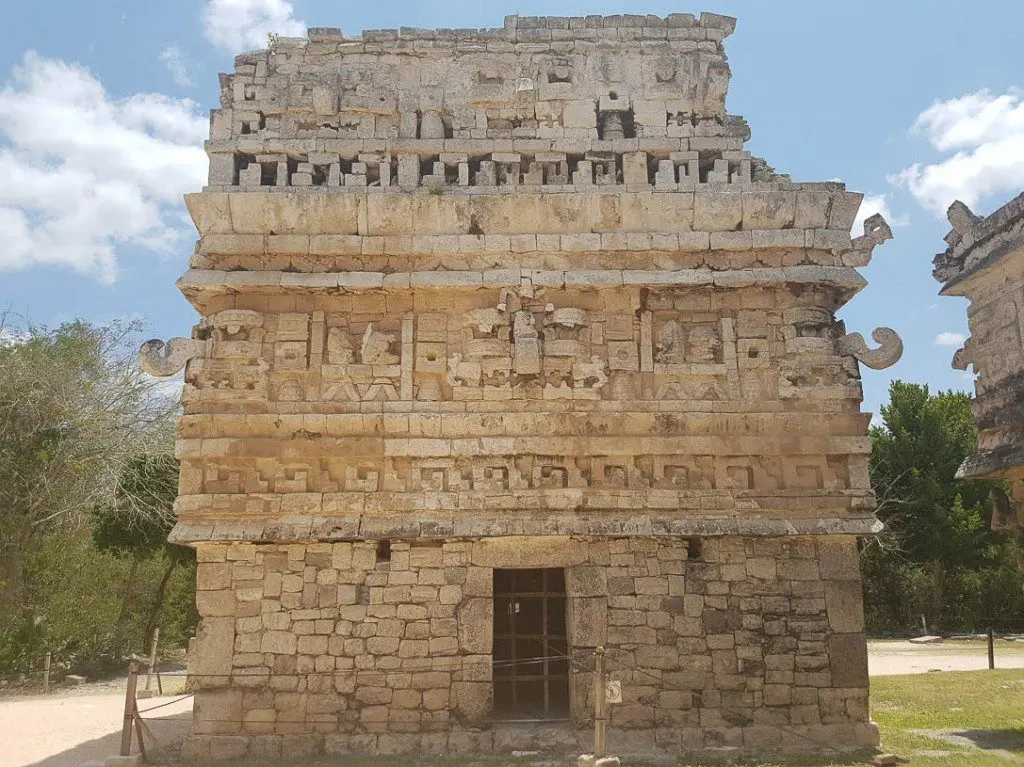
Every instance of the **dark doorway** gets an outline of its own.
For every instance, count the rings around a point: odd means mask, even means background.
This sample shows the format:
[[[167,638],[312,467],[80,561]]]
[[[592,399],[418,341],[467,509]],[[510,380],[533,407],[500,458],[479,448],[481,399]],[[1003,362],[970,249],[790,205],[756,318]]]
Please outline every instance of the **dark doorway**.
[[[494,570],[494,708],[496,716],[510,720],[565,720],[569,718],[569,668],[567,654],[565,577],[563,568],[548,569]]]

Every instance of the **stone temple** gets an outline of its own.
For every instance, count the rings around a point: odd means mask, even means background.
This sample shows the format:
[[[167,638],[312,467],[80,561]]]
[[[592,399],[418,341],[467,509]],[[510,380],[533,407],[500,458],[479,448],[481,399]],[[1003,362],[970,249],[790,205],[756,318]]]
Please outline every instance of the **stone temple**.
[[[953,367],[959,370],[974,367],[976,396],[972,401],[973,418],[979,431],[978,451],[963,462],[958,477],[1005,480],[1011,486],[1013,501],[1000,489],[996,488],[992,528],[1024,535],[1024,360],[1024,197],[1022,193],[986,218],[975,215],[962,201],[951,204],[947,215],[952,228],[946,236],[947,249],[935,257],[933,276],[942,284],[941,295],[966,297],[971,303],[967,313],[971,336],[954,356]]]
[[[877,369],[897,360],[902,342],[884,327],[871,347],[833,315],[866,284],[857,271],[891,232],[877,215],[851,240],[850,230],[863,197],[838,183],[795,183],[743,149],[749,126],[724,110],[730,74],[722,44],[736,22],[720,15],[571,17],[509,17],[499,29],[377,30],[352,38],[325,27],[237,58],[211,121],[209,186],[185,199],[201,236],[179,288],[201,316],[190,338],[146,343],[141,358],[154,374],[186,370],[178,441],[181,476],[174,541],[197,549],[200,626],[189,664],[197,700],[189,754],[211,756],[327,752],[501,753],[543,745],[590,748],[595,647],[606,647],[608,676],[622,685],[622,702],[610,705],[608,748],[613,753],[853,749],[878,741],[867,707],[868,683],[857,538],[878,532],[867,469],[869,448],[858,361]]]

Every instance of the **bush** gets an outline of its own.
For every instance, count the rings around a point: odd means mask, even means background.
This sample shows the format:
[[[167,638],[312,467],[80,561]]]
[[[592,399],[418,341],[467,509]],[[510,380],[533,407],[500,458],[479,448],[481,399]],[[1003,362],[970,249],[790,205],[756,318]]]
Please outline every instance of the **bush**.
[[[890,552],[883,551],[876,545],[870,545],[861,556],[861,565],[864,578],[865,616],[866,626],[869,633],[903,633],[921,626],[921,618],[930,602],[929,579],[922,566],[902,560]]]
[[[959,569],[950,574],[947,580],[947,596],[944,615],[946,625],[974,633],[981,632],[991,627],[998,631],[1011,632],[1024,631],[1024,574],[1002,567],[977,570]]]
[[[22,611],[6,629],[0,631],[0,676],[40,669],[46,651],[52,652],[54,666],[81,671],[92,677],[120,666],[122,661],[115,656],[116,628],[131,567],[131,559],[96,550],[88,531],[42,538],[39,547],[26,556],[26,600]],[[177,567],[168,585],[168,594],[158,625],[161,629],[161,648],[183,648],[194,631],[198,619],[194,605],[194,564]],[[136,570],[134,596],[128,601],[124,650],[143,654],[149,647],[144,628],[166,565],[162,555],[140,560]]]
[[[195,633],[199,618],[196,603],[195,585],[196,581],[196,566],[194,560],[176,568],[171,580],[159,623],[161,631],[160,646],[168,648],[187,648],[188,641]]]
[[[998,631],[1011,632],[1024,631],[1024,574],[1014,566],[1015,548],[1010,544],[980,568],[957,567],[947,573],[945,577],[940,625],[944,631],[979,633],[991,626]],[[873,543],[862,554],[861,561],[865,593],[865,615],[867,630],[874,634],[914,632],[920,628],[922,615],[927,614],[931,603],[931,578],[925,565],[906,561],[897,553],[883,550]]]

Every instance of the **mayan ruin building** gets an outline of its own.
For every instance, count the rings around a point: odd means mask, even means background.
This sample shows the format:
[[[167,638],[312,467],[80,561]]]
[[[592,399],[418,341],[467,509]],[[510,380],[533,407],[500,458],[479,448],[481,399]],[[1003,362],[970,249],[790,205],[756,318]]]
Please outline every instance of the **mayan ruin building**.
[[[849,334],[834,314],[866,284],[858,272],[891,232],[879,215],[850,237],[862,196],[839,183],[796,183],[744,149],[749,125],[724,109],[731,75],[723,45],[736,20],[715,14],[508,19],[502,29],[369,30],[354,38],[325,27],[238,57],[211,120],[209,185],[185,200],[201,237],[179,287],[201,317],[190,337],[146,343],[142,363],[154,374],[185,373],[178,446],[182,475],[173,540],[197,549],[200,626],[190,657],[191,684],[198,692],[188,754],[213,756],[364,752],[485,753],[553,745],[586,751],[592,734],[595,647],[605,647],[609,677],[622,683],[622,702],[609,706],[609,749],[615,753],[853,749],[878,743],[868,712],[868,677],[857,539],[878,532],[868,474],[868,413],[861,413],[860,364],[882,368],[898,359],[903,345],[891,329]]]
[[[976,396],[971,403],[979,438],[978,452],[965,461],[957,475],[962,478],[1002,479],[1010,483],[1015,503],[997,490],[993,528],[1024,535],[1024,406],[1024,268],[1024,193],[986,217],[977,216],[961,201],[950,206],[947,216],[952,228],[945,238],[948,248],[935,257],[933,275],[942,285],[940,295],[966,297],[970,302],[967,314],[971,336],[954,356],[953,367],[962,371],[974,366]]]

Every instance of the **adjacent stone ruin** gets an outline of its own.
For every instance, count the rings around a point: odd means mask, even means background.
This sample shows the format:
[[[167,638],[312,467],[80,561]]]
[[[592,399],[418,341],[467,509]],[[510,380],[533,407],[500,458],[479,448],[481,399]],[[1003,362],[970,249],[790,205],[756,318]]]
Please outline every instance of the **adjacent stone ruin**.
[[[944,237],[949,247],[934,258],[934,278],[943,284],[940,295],[965,297],[971,302],[967,313],[971,336],[953,358],[954,369],[974,368],[976,396],[971,404],[980,439],[976,454],[967,458],[958,472],[958,477],[1002,479],[1010,483],[1015,503],[998,489],[992,528],[1024,534],[1024,429],[1024,253],[1024,193],[985,218],[976,215],[961,201],[950,206],[947,216],[953,229]]]
[[[149,370],[167,376],[186,366],[180,434],[181,482],[173,540],[197,548],[200,626],[189,668],[198,699],[188,754],[214,756],[332,752],[504,752],[554,743],[589,746],[594,647],[605,646],[610,677],[622,683],[623,703],[612,705],[608,747],[618,753],[713,749],[815,751],[873,745],[856,538],[876,533],[858,360],[876,369],[896,361],[902,349],[895,332],[879,328],[874,350],[833,316],[865,283],[857,271],[891,232],[878,215],[851,241],[850,229],[862,198],[839,183],[794,183],[745,150],[747,123],[724,111],[730,73],[722,45],[735,20],[712,14],[508,19],[501,30],[369,30],[356,39],[325,28],[237,58],[211,122],[209,187],[186,200],[201,237],[179,288],[202,316],[190,339],[149,342],[141,354]]]

